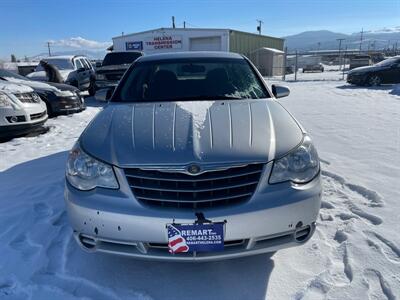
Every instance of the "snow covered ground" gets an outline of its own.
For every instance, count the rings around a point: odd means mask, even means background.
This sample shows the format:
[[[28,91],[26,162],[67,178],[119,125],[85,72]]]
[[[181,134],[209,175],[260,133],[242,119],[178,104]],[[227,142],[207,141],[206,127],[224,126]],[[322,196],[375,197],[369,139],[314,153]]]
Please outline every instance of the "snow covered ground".
[[[398,219],[400,208],[399,180],[400,176],[400,86],[385,86],[377,88],[356,88],[344,83],[339,72],[329,72],[330,79],[319,73],[305,74],[307,81],[285,83],[291,88],[291,97],[280,100],[310,132],[318,148],[322,161],[324,188],[323,202],[316,234],[305,246],[280,251],[274,254],[212,263],[182,264],[147,262],[102,254],[88,254],[79,249],[71,237],[63,202],[64,166],[67,152],[84,128],[101,108],[91,101],[87,110],[79,114],[58,117],[49,121],[50,131],[37,137],[14,139],[0,145],[0,298],[13,299],[74,299],[78,298],[101,299],[338,299],[400,299],[400,227]]]

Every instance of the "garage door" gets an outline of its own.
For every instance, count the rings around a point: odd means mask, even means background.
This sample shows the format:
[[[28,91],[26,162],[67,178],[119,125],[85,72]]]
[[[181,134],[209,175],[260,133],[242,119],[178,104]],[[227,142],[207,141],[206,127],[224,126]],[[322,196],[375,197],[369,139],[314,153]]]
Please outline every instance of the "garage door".
[[[221,51],[221,38],[220,36],[217,36],[213,37],[208,37],[194,38],[190,38],[190,48],[188,48],[192,51]]]

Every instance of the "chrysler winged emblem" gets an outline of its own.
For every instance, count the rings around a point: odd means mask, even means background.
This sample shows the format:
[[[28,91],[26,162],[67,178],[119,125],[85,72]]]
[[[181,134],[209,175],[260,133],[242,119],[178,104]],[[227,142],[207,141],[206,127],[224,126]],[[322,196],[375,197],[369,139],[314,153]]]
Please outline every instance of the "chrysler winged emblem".
[[[191,164],[193,165],[189,165],[187,168],[187,170],[190,174],[195,175],[199,173],[201,169],[199,168],[201,167],[195,164]]]

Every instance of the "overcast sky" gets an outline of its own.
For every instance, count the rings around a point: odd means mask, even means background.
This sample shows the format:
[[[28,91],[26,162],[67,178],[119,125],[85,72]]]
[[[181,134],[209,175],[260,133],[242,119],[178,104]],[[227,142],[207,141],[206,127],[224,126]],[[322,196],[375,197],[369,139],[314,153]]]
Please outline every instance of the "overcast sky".
[[[230,28],[252,32],[256,32],[256,19],[263,19],[263,34],[275,36],[282,36],[294,34],[304,31],[326,29],[338,32],[351,33],[360,31],[362,27],[367,31],[400,25],[400,0],[258,0],[228,0],[182,0],[178,1],[166,0],[144,0],[140,1],[126,0],[99,0],[95,1],[63,0],[0,0],[0,58],[8,58],[12,52],[19,57],[35,55],[46,51],[46,42],[51,41],[55,50],[66,50],[77,49],[100,50],[106,48],[111,42],[111,38],[124,32],[129,33],[171,26],[171,16],[175,15],[177,27],[182,27],[184,20],[189,27]]]

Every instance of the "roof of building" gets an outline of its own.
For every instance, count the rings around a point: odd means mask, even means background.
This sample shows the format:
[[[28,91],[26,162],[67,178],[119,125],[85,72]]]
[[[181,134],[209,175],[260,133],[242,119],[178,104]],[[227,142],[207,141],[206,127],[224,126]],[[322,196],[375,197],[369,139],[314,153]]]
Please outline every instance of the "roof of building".
[[[146,61],[169,60],[189,58],[219,58],[240,59],[244,59],[241,55],[236,53],[219,51],[189,51],[187,52],[173,52],[163,53],[157,54],[145,55],[139,58],[138,61],[142,62]]]
[[[139,34],[149,33],[155,31],[167,30],[182,31],[230,31],[243,33],[251,35],[257,35],[255,36],[265,37],[273,39],[284,40],[281,38],[275,37],[253,33],[226,28],[173,28],[169,27],[165,28],[161,27],[162,28],[158,28],[134,33],[126,34],[118,36],[113,37],[112,39],[116,39],[126,37],[133,36]]]
[[[277,54],[284,54],[285,52],[274,48],[262,47],[260,48],[259,48],[255,50],[251,51],[253,52],[262,51],[262,50],[276,53]]]

